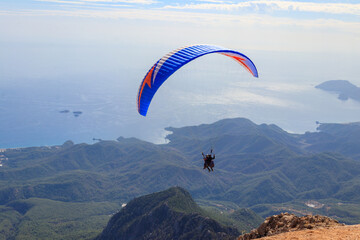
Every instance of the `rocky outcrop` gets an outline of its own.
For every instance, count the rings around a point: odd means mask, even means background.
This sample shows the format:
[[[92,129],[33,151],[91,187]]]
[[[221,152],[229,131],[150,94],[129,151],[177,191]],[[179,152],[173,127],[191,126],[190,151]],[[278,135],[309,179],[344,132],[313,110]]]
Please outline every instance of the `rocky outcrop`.
[[[261,240],[304,240],[336,240],[334,239],[341,240],[354,240],[359,239],[360,233],[360,225],[346,225],[344,226],[339,226],[327,228],[308,229],[302,230],[283,233],[267,237],[261,238]]]
[[[312,229],[324,227],[328,228],[329,227],[340,226],[344,226],[336,220],[329,218],[330,217],[315,215],[316,216],[308,215],[300,217],[293,215],[295,214],[284,213],[280,213],[282,214],[272,216],[267,218],[258,228],[253,230],[249,233],[240,236],[237,240],[247,240],[259,238],[267,236],[271,236],[282,233],[287,232],[300,230],[307,229]]]

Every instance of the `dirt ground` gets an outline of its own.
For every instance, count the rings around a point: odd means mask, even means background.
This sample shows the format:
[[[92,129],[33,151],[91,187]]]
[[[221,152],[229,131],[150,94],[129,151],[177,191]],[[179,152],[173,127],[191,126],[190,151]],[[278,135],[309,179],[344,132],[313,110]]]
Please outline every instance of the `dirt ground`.
[[[329,228],[308,229],[299,231],[289,232],[284,233],[268,237],[259,238],[262,240],[360,240],[360,225],[349,225],[345,226],[340,226]]]

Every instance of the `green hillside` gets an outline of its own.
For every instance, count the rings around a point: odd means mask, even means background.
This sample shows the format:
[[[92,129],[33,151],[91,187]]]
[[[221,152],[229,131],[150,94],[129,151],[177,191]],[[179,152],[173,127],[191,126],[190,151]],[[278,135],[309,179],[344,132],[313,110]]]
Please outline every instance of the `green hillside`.
[[[214,202],[226,203],[230,212],[243,208],[251,208],[263,217],[286,208],[288,212],[303,212],[303,206],[310,212],[320,212],[332,214],[335,218],[348,223],[360,222],[359,206],[360,194],[360,165],[358,154],[360,136],[358,123],[346,124],[320,124],[318,132],[302,134],[290,134],[274,125],[257,125],[246,119],[228,119],[211,124],[181,128],[169,128],[173,133],[168,136],[170,143],[158,145],[132,138],[120,138],[116,141],[102,141],[95,144],[75,144],[68,142],[61,146],[8,149],[2,153],[8,159],[0,169],[0,218],[1,224],[0,233],[4,236],[21,233],[12,231],[24,222],[23,213],[13,209],[13,203],[35,199],[49,200],[65,204],[78,203],[82,204],[107,202],[117,205],[128,202],[136,197],[177,186],[187,189],[196,201],[205,207]],[[202,168],[201,152],[208,152],[213,145],[216,156],[214,172],[209,173]],[[323,204],[322,208],[306,207],[305,202],[312,200]],[[103,215],[109,214],[104,211]]]
[[[0,239],[77,239],[92,239],[103,229],[113,213],[117,212],[121,207],[119,204],[110,202],[94,202],[74,203],[55,201],[46,199],[30,198],[30,199],[14,201],[5,206],[0,209],[0,220],[1,232]]]
[[[205,213],[193,200],[188,192],[178,187],[174,187],[167,190],[136,198],[129,202],[127,206],[123,208],[120,212],[113,216],[104,230],[96,239],[98,240],[121,239],[156,239],[160,240],[173,239],[225,239],[236,239],[239,233],[236,229],[222,226],[211,218],[207,217]]]

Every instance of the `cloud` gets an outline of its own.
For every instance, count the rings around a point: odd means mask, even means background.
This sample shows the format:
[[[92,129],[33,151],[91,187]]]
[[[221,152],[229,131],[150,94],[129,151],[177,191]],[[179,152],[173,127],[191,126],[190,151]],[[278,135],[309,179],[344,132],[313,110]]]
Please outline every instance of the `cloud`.
[[[219,3],[227,3],[225,2],[231,3],[231,1],[227,1],[217,0],[196,0],[200,2],[204,2]]]
[[[348,14],[360,16],[360,4],[342,3],[328,3],[306,2],[280,1],[265,0],[260,0],[258,1],[249,1],[238,3],[227,3],[219,2],[193,4],[178,5],[168,5],[163,7],[166,9],[207,10],[216,10],[235,11],[245,9],[256,11],[262,10],[275,11],[282,11],[295,12],[293,11],[306,12],[324,13],[333,14]]]
[[[65,7],[60,6],[55,9],[28,9],[0,10],[0,15],[14,17],[22,16],[26,17],[39,16],[51,18],[60,17],[67,17],[130,20],[146,21],[146,23],[134,21],[124,27],[129,29],[129,34],[137,41],[141,41],[141,37],[145,31],[154,42],[166,41],[168,43],[179,44],[195,42],[211,42],[215,44],[252,49],[277,51],[292,51],[299,52],[303,51],[330,52],[360,53],[360,49],[358,44],[360,33],[360,22],[352,21],[348,19],[317,18],[297,19],[290,15],[246,14],[211,12],[201,12],[181,10],[161,9],[156,9],[152,7],[141,8],[132,6],[122,7],[73,5]],[[2,25],[12,31],[6,19]],[[174,34],[167,34],[169,28],[175,30]],[[142,28],[142,35],[137,31]],[[148,27],[147,23],[151,23],[151,27]],[[132,29],[136,25],[141,27]],[[159,30],[163,27],[166,31]],[[156,31],[151,30],[152,26]],[[84,2],[78,0],[76,2]]]
[[[31,9],[4,11],[0,11],[0,15],[16,15],[31,16],[38,15],[61,16],[94,17],[99,18],[130,19],[183,22],[186,23],[190,22],[197,25],[202,24],[217,26],[230,23],[231,24],[237,23],[246,24],[250,26],[255,24],[259,26],[295,26],[315,28],[321,28],[326,27],[340,29],[344,31],[354,32],[358,33],[360,28],[360,24],[357,20],[352,21],[340,19],[328,18],[317,18],[297,19],[290,15],[284,15],[280,16],[257,13],[239,14],[228,12],[208,12],[204,11],[200,12],[187,11],[185,10],[192,9],[225,10],[230,11],[243,8],[264,9],[290,11],[306,11],[336,13],[346,13],[360,15],[360,4],[332,3],[320,3],[302,2],[263,0],[253,1],[249,1],[238,3],[224,3],[224,1],[210,0],[213,3],[186,4],[168,5],[160,8],[156,7],[152,7],[145,9],[134,8],[138,5],[129,5],[130,4],[152,4],[159,1],[153,0],[35,0],[41,2],[66,3],[74,5],[72,9],[66,8],[58,5],[58,9]],[[183,11],[174,11],[174,9],[183,9]],[[127,5],[122,5],[117,3],[123,3]]]
[[[319,27],[330,27],[346,29],[346,27],[353,29],[359,29],[359,23],[355,22],[349,22],[333,19],[302,19],[304,20],[293,19],[289,17],[274,17],[266,15],[247,14],[247,15],[224,14],[216,13],[198,13],[182,11],[174,11],[162,9],[120,9],[108,8],[102,7],[104,8],[85,9],[81,8],[54,10],[24,10],[0,11],[0,15],[45,16],[61,16],[90,17],[95,17],[119,19],[160,20],[158,21],[191,22],[197,24],[208,24],[220,25],[227,23],[234,23],[238,22],[244,24],[259,24],[265,26],[275,25],[278,26],[294,26],[310,27],[314,28]],[[45,0],[48,1],[60,1],[58,0]]]
[[[153,0],[80,0],[76,1],[68,0],[34,0],[38,2],[58,3],[67,4],[84,5],[91,4],[89,5],[101,3],[100,4],[100,5],[107,6],[118,6],[114,4],[116,4],[120,3],[131,4],[143,4],[147,5],[156,3],[159,1]],[[111,4],[113,5],[108,5]]]
[[[34,0],[38,2],[44,2],[55,3],[59,3],[74,4],[78,5],[81,4],[85,4],[85,2],[79,1],[75,1],[59,0]]]
[[[119,3],[136,4],[151,4],[158,3],[158,1],[154,0],[83,0],[81,1],[88,2],[93,2],[110,3]]]

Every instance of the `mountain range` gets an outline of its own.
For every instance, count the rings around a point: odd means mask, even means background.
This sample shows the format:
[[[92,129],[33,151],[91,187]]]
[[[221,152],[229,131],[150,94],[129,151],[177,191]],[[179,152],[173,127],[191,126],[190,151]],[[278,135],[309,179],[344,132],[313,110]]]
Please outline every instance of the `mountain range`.
[[[300,134],[289,133],[272,124],[256,124],[244,118],[222,120],[211,124],[179,128],[166,128],[173,133],[167,136],[169,143],[158,145],[132,138],[120,138],[116,141],[103,141],[93,144],[75,144],[69,141],[60,146],[5,149],[2,153],[4,159],[0,168],[0,217],[1,235],[12,237],[30,233],[26,229],[44,218],[43,232],[51,233],[54,239],[62,239],[56,232],[63,228],[73,229],[69,232],[78,239],[94,237],[100,232],[107,222],[112,212],[117,212],[123,204],[137,197],[177,186],[187,189],[199,205],[204,209],[228,214],[243,208],[250,208],[262,217],[285,211],[297,213],[319,213],[331,216],[344,223],[357,223],[360,219],[359,203],[360,197],[360,123],[338,124],[320,122],[317,131]],[[62,213],[62,221],[44,221],[55,216],[42,217],[44,213],[40,208],[44,205],[49,209],[68,206],[69,218]],[[214,172],[210,173],[202,169],[203,162],[201,152],[208,153],[212,147],[216,155]],[[73,226],[76,217],[70,214],[74,203],[84,208],[83,215],[77,216],[77,220],[92,219],[91,224],[77,228]],[[309,201],[318,202],[320,207],[305,204]],[[31,233],[33,238],[41,238],[41,232]],[[94,211],[93,206],[101,206]]]

